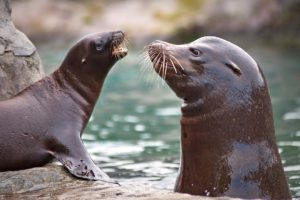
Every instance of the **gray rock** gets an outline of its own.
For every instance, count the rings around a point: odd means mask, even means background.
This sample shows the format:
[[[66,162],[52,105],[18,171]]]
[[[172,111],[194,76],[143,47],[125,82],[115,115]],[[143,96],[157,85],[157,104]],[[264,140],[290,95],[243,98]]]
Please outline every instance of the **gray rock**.
[[[13,96],[30,85],[43,77],[44,75],[40,58],[37,52],[35,47],[27,37],[21,32],[16,29],[11,20],[11,15],[10,0],[0,0],[0,100],[3,100]]]
[[[146,200],[168,200],[172,199],[177,200],[212,200],[216,198],[201,197],[197,196],[193,196],[186,194],[175,193],[171,191],[154,189],[146,186],[126,182],[126,183],[120,182],[121,186],[114,184],[105,183],[100,181],[88,181],[75,178],[68,173],[61,165],[53,164],[46,165],[48,166],[17,171],[1,172],[0,175],[0,199],[20,199],[24,200],[28,199],[71,200],[79,199],[86,200],[102,199],[107,200],[119,199],[126,200],[133,200],[137,199]],[[230,198],[222,197],[224,198],[217,198],[225,200]]]

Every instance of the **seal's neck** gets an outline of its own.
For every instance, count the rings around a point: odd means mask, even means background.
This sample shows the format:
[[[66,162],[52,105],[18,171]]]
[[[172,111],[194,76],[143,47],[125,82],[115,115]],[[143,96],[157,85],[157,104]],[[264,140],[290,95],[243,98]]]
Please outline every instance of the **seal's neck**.
[[[99,79],[95,80],[92,78],[88,80],[83,80],[79,78],[72,73],[66,70],[61,70],[59,69],[52,74],[53,79],[62,91],[66,97],[70,99],[74,104],[74,106],[78,106],[78,111],[85,113],[83,125],[85,126],[91,114],[99,96],[101,91],[102,87],[106,74],[102,74],[103,77],[99,77]]]
[[[77,102],[82,102],[82,104],[86,104],[83,102],[86,102],[91,105],[95,104],[98,98],[101,91],[104,80],[107,74],[103,74],[99,76],[97,80],[93,78],[87,79],[90,77],[86,77],[82,78],[75,75],[71,72],[67,70],[61,70],[59,69],[53,73],[53,77],[57,82],[60,85],[64,88],[65,88],[65,92],[67,93],[73,98],[77,100]]]
[[[216,169],[222,166],[224,156],[221,155],[226,153],[228,150],[228,143],[230,139],[226,137],[227,131],[224,127],[222,129],[222,123],[228,123],[223,121],[225,112],[222,110],[213,110],[210,112],[203,110],[205,105],[203,102],[194,102],[194,103],[182,106],[181,129],[181,161],[179,175],[175,187],[175,191],[198,195],[209,196],[225,192],[226,182],[225,186],[218,183],[218,181],[227,181],[221,177],[218,178],[219,170],[223,169]],[[224,174],[227,179],[227,170],[225,165]]]
[[[262,169],[256,168],[255,166],[270,164],[268,167],[273,167],[280,170],[281,166],[280,158],[278,153],[275,140],[270,99],[266,91],[263,95],[257,93],[253,94],[252,104],[233,107],[228,107],[220,111],[216,110],[207,115],[203,114],[187,115],[183,112],[181,119],[181,163],[179,175],[175,187],[175,191],[199,195],[209,196],[224,195],[233,196],[242,191],[242,185],[244,188],[244,197],[259,197],[258,193],[271,188],[260,188],[259,183],[250,181],[242,183],[243,178],[251,176],[251,173],[263,174]],[[272,159],[272,163],[265,163]],[[241,170],[244,174],[238,174]],[[253,186],[257,188],[252,191]],[[270,176],[265,181],[269,181]]]

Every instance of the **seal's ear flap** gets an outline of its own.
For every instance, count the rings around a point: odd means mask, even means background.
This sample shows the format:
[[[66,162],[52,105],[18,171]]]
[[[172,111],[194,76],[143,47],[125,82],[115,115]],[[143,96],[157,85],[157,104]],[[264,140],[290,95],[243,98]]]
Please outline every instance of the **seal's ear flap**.
[[[231,69],[236,75],[240,76],[242,74],[240,69],[236,64],[231,62],[228,62],[224,64]]]

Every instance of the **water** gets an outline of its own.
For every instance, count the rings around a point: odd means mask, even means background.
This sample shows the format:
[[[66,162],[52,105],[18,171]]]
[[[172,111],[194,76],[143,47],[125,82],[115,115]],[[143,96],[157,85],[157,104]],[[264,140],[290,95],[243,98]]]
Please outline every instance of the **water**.
[[[112,177],[121,181],[137,182],[159,188],[173,189],[179,164],[180,134],[179,120],[181,102],[168,87],[156,79],[152,83],[146,82],[150,75],[142,71],[135,52],[127,56],[114,67],[107,78],[99,100],[83,136],[85,145],[97,164]],[[272,99],[275,125],[278,144],[290,188],[294,197],[300,197],[300,57],[296,51],[279,50],[274,47],[264,45],[250,46],[243,46],[260,64],[267,78]],[[47,72],[52,71],[54,66],[58,66],[65,54],[65,49],[40,48],[40,53]]]

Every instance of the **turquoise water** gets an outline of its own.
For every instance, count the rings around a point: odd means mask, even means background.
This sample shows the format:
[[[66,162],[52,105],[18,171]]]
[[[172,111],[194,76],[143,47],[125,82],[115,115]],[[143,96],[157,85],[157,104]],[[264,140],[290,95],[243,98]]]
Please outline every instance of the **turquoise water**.
[[[153,186],[158,188],[173,189],[179,164],[180,141],[180,133],[179,122],[181,102],[166,85],[162,84],[155,74],[141,70],[137,53],[132,53],[115,65],[107,78],[100,98],[83,136],[85,144],[97,164],[113,178],[123,181],[137,182]],[[264,45],[252,46],[243,47],[259,62],[267,78],[272,99],[277,141],[290,187],[294,197],[300,197],[300,60],[299,53],[293,50],[282,50]],[[40,48],[40,53],[48,73],[58,66],[66,52],[60,48]]]

